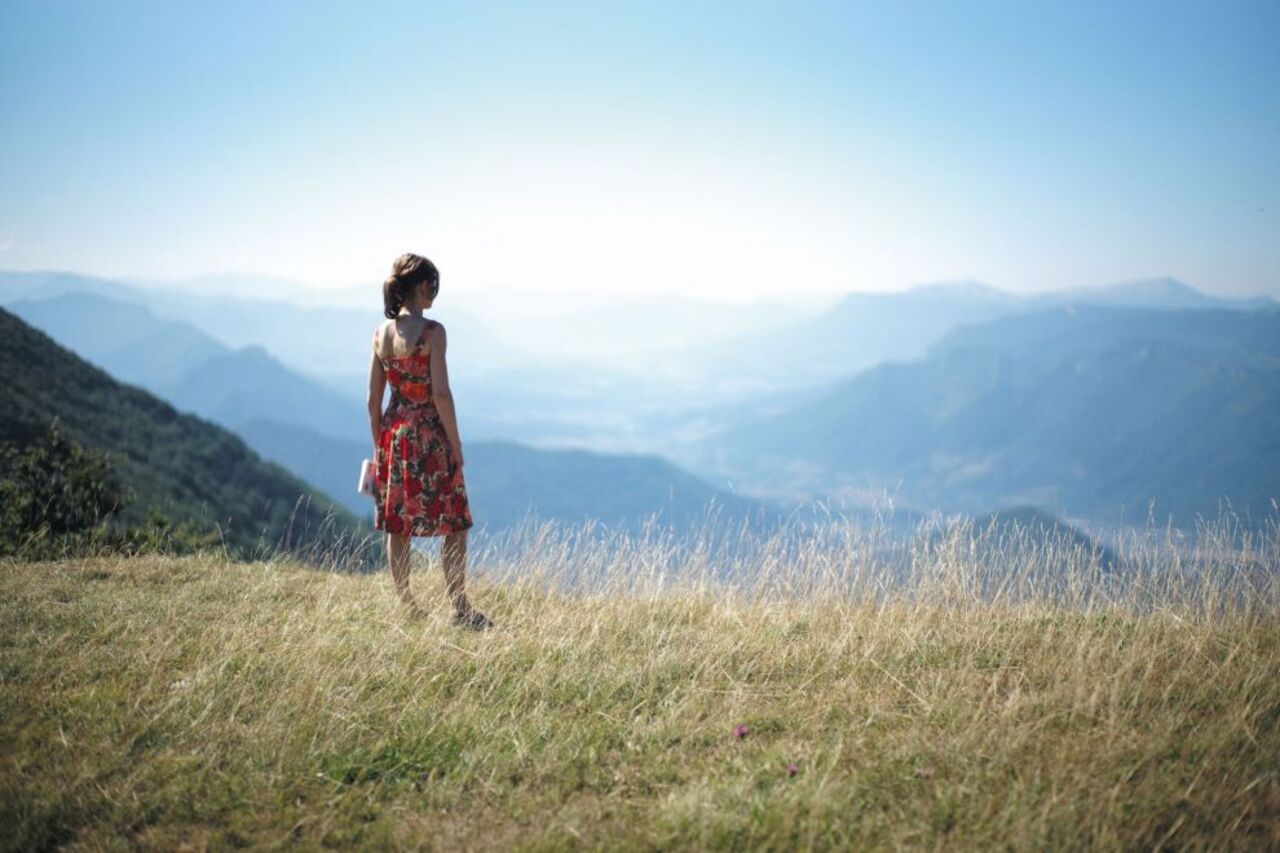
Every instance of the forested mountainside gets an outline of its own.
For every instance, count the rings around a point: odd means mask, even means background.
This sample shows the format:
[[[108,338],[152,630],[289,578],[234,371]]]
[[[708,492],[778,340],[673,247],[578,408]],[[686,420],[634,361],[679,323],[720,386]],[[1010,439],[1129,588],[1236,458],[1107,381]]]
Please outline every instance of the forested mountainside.
[[[328,536],[355,532],[360,526],[356,518],[277,465],[264,461],[233,433],[193,416],[178,413],[171,405],[138,388],[122,384],[0,308],[0,375],[5,376],[0,395],[0,440],[22,447],[39,440],[54,419],[62,431],[80,444],[108,451],[122,480],[137,498],[124,512],[125,521],[140,521],[154,507],[171,519],[221,528],[226,544],[242,552],[260,544],[272,547],[324,530]]]

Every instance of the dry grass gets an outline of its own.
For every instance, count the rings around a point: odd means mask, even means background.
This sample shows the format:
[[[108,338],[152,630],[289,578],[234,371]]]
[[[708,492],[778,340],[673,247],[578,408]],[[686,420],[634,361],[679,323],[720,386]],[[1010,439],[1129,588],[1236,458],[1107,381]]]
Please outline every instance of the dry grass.
[[[682,550],[665,541],[588,540],[578,531],[526,530],[518,541],[474,554],[471,595],[500,627],[481,635],[449,627],[438,566],[421,556],[412,583],[436,613],[414,621],[394,605],[388,576],[323,572],[282,560],[237,565],[219,557],[139,557],[2,565],[0,743],[5,847],[354,846],[382,848],[1079,847],[1274,847],[1280,844],[1279,535],[1220,530],[1192,547],[1151,537],[1125,547],[1123,567],[1102,572],[1095,556],[1056,544],[945,525],[896,548],[880,531],[831,526],[728,551]]]

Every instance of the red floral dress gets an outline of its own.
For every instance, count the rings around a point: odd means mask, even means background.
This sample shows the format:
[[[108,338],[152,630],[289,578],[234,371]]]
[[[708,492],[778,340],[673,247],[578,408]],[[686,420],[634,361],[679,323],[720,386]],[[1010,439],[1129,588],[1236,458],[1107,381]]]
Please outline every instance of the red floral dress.
[[[375,528],[392,534],[412,536],[441,536],[462,531],[473,526],[462,468],[458,467],[433,399],[428,355],[421,350],[428,331],[424,328],[421,339],[410,353],[402,356],[379,357],[391,389],[390,401],[383,415],[375,462]]]

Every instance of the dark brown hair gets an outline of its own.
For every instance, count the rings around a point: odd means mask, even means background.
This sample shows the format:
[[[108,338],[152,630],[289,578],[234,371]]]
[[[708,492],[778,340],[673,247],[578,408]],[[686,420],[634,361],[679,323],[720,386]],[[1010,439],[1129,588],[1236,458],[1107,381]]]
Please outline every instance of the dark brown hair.
[[[392,274],[383,282],[384,315],[389,319],[395,319],[415,288],[425,281],[431,283],[433,292],[439,292],[439,272],[431,261],[419,255],[407,253],[397,258],[392,267]]]

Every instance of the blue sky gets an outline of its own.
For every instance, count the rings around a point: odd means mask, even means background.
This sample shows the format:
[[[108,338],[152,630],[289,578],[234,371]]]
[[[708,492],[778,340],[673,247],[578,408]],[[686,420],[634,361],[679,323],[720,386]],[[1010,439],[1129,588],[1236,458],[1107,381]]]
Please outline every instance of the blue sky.
[[[0,7],[0,268],[168,277],[237,271],[282,275],[326,287],[379,281],[402,250],[428,254],[454,282],[485,288],[683,292],[716,298],[808,291],[897,289],[925,281],[973,279],[1011,290],[1030,291],[1169,274],[1216,293],[1280,293],[1280,3],[580,3],[157,3],[4,2]]]

